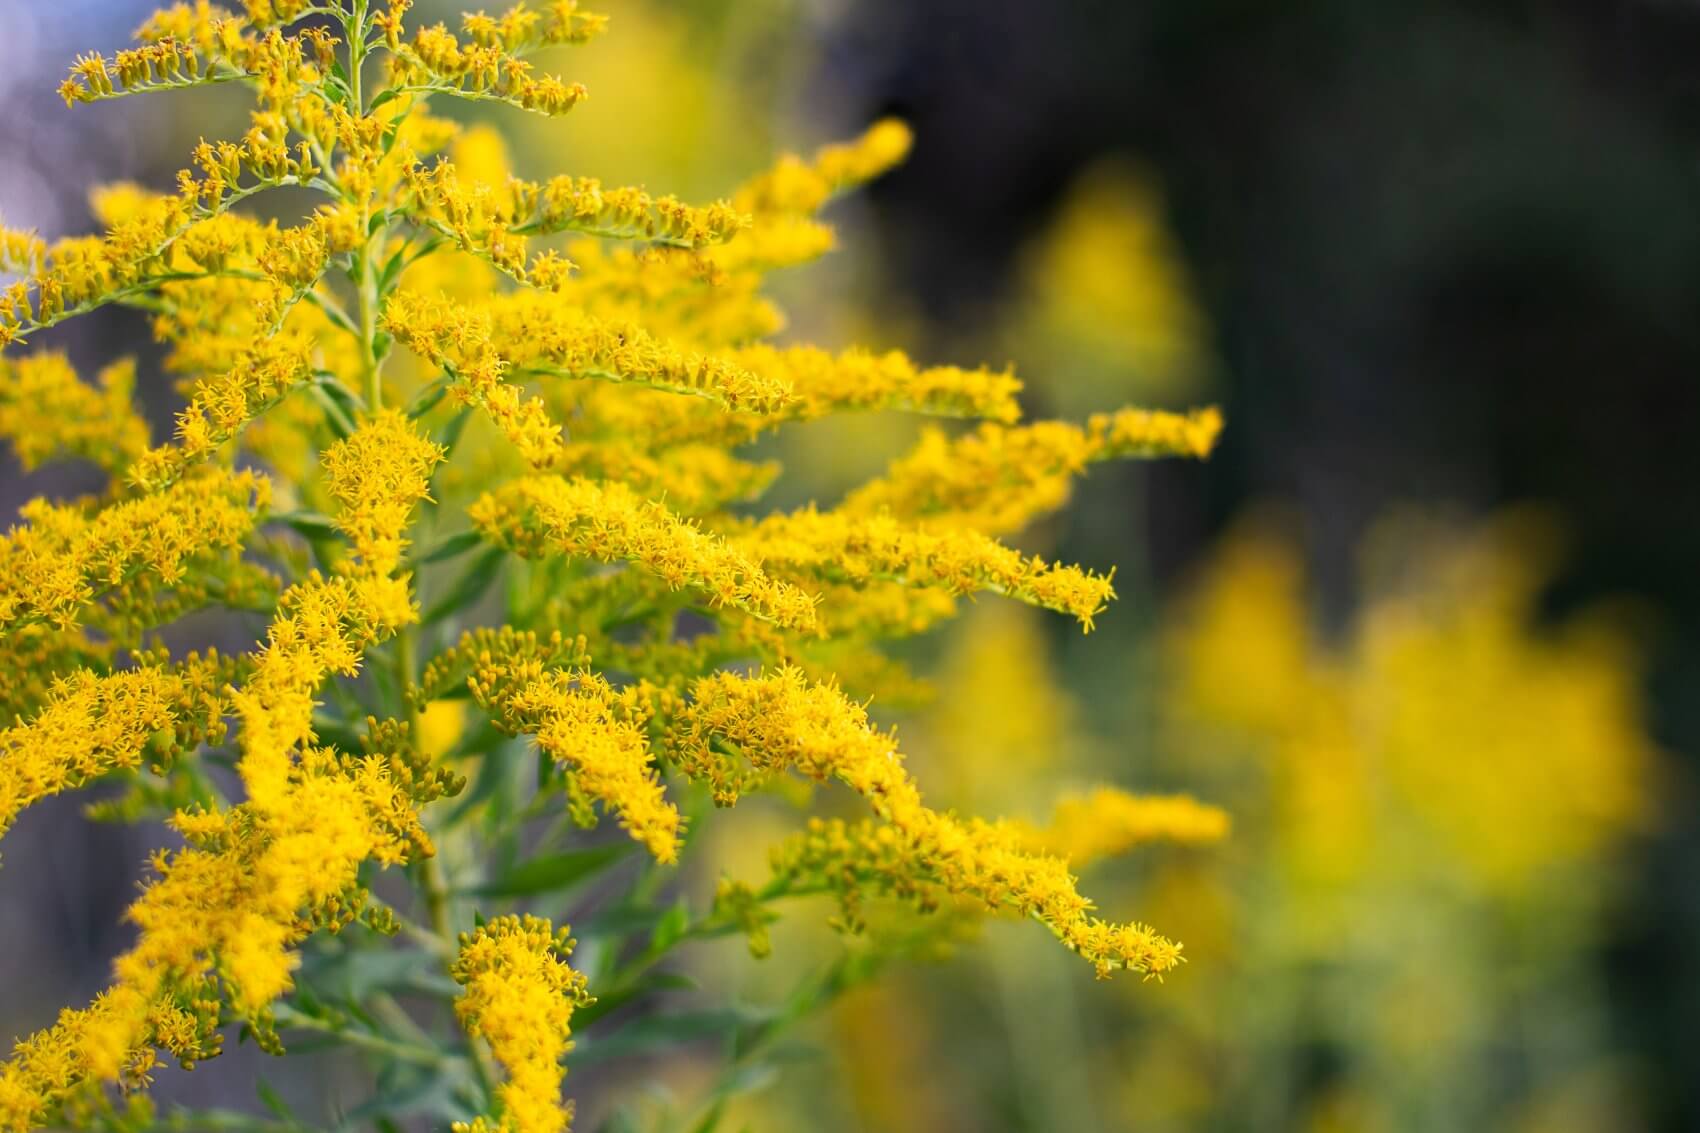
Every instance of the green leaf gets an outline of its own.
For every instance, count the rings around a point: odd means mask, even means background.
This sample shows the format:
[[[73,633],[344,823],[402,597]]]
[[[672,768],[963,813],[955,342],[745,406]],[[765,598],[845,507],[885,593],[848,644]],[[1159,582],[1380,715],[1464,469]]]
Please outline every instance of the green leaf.
[[[492,547],[475,561],[421,617],[422,624],[431,625],[453,614],[464,611],[475,605],[497,578],[506,555],[500,547]]]
[[[780,1074],[779,1068],[764,1059],[748,1063],[733,1070],[723,1081],[718,1091],[722,1097],[729,1097],[761,1090],[773,1084],[778,1078]]]
[[[470,789],[463,792],[456,801],[456,806],[444,821],[444,829],[452,829],[470,816],[499,791],[505,779],[509,764],[515,752],[524,750],[529,741],[516,738],[506,738],[486,751],[479,761],[477,773]]]
[[[657,923],[651,938],[649,952],[653,955],[664,954],[683,938],[689,926],[690,920],[689,908],[682,898],[670,908]]]
[[[478,532],[469,530],[446,537],[424,552],[417,562],[421,564],[427,564],[439,562],[454,558],[479,545],[482,540]]]
[[[640,1127],[637,1120],[629,1110],[623,1107],[616,1110],[607,1117],[599,1128],[599,1133],[640,1133]]]
[[[328,393],[351,417],[364,414],[367,410],[365,399],[328,371],[315,371],[312,384]]]
[[[728,1006],[673,1014],[649,1016],[631,1021],[607,1037],[583,1042],[567,1056],[568,1066],[575,1069],[601,1062],[643,1054],[709,1038],[722,1038],[743,1029],[768,1023],[775,1017],[770,1009],[752,1006]],[[583,1015],[583,1010],[574,1014],[575,1030]]]
[[[433,472],[429,481],[431,497],[427,502],[427,507],[435,507],[434,501],[442,498],[436,487],[440,476],[454,454],[473,412],[473,406],[468,405],[464,407],[449,420],[435,439],[444,449],[442,461]]]
[[[256,1091],[259,1099],[266,1109],[279,1118],[288,1121],[293,1120],[295,1116],[285,1101],[262,1076],[256,1079]]]
[[[304,511],[273,514],[271,518],[290,527],[310,540],[319,539],[330,539],[339,537],[339,533],[332,519],[320,513]]]
[[[627,936],[637,931],[651,928],[670,912],[658,906],[624,903],[599,911],[591,918],[575,926],[575,935],[585,939],[608,936]]]
[[[631,841],[617,841],[598,846],[568,851],[530,859],[519,864],[499,877],[472,891],[481,897],[527,897],[562,890],[606,869],[629,855],[637,846]]]
[[[593,1002],[576,1010],[573,1016],[574,1029],[582,1030],[604,1016],[646,995],[667,990],[694,990],[697,986],[696,981],[682,973],[668,972],[651,972],[631,982],[597,994]]]
[[[437,378],[422,388],[409,404],[405,414],[411,419],[418,419],[426,414],[443,400],[448,390],[448,381],[444,378]]]
[[[405,246],[393,253],[381,269],[378,282],[378,290],[381,295],[389,294],[400,274],[407,264],[407,250]],[[410,412],[410,416],[418,415]]]
[[[465,406],[445,425],[437,440],[447,451],[446,456],[452,454],[473,414],[473,406]]]
[[[457,1099],[457,1094],[476,1085],[468,1067],[460,1063],[448,1063],[441,1067],[426,1069],[396,1065],[394,1073],[386,1073],[380,1081],[378,1092],[347,1113],[343,1127],[351,1127],[366,1119],[380,1122],[416,1116],[433,1118],[430,1128],[443,1128],[453,1121],[464,1120],[472,1116]]]
[[[311,955],[304,963],[304,975],[319,992],[350,1004],[358,1004],[380,990],[400,990],[442,999],[451,999],[460,993],[458,986],[441,974],[436,957],[424,952],[352,949],[341,953]]]
[[[324,386],[314,383],[306,387],[310,397],[324,409],[329,427],[338,439],[345,439],[353,434],[356,428],[352,419],[345,410]]]
[[[313,717],[313,729],[320,743],[331,745],[346,751],[360,751],[360,734],[344,720],[321,713],[316,713]]]

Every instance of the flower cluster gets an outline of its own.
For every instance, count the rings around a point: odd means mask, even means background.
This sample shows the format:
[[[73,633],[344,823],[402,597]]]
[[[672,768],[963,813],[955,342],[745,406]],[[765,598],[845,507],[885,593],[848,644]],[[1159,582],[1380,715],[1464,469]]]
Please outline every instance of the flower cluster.
[[[1050,824],[1042,830],[1014,822],[991,824],[974,821],[964,829],[973,853],[1007,871],[1009,862],[1021,863],[1017,872],[1007,875],[1008,891],[971,887],[960,881],[952,863],[940,860],[937,850],[896,822],[811,818],[805,830],[785,840],[772,852],[769,892],[788,892],[824,889],[838,897],[845,926],[860,928],[862,904],[868,895],[896,897],[931,912],[950,898],[968,898],[994,911],[1007,906],[1045,918],[1045,906],[1015,889],[1036,871],[1055,872],[1047,857],[1066,859],[1069,868],[1082,868],[1146,842],[1169,841],[1181,844],[1208,844],[1225,838],[1230,823],[1224,811],[1184,796],[1136,796],[1112,787],[1099,787],[1083,798],[1060,799]],[[1161,962],[1147,961],[1146,972],[1161,974]],[[1070,929],[1058,932],[1068,942]]]
[[[269,501],[270,481],[251,472],[230,473],[221,469],[178,483],[158,493],[123,500],[95,510],[85,505],[32,501],[24,510],[25,523],[0,537],[0,632],[41,620],[62,626],[75,624],[83,608],[101,594],[148,573],[169,584],[182,580],[192,565],[209,557],[209,553],[236,547],[250,532]]]
[[[56,458],[75,457],[94,461],[109,474],[119,474],[140,455],[148,440],[147,426],[131,405],[136,371],[132,360],[122,360],[102,369],[93,388],[80,380],[62,353],[39,353],[14,359],[0,358],[0,436],[5,438],[26,470]]]
[[[675,739],[683,765],[703,765],[714,759],[709,745],[717,741],[732,746],[759,771],[796,770],[814,779],[836,779],[869,801],[880,818],[892,828],[912,863],[923,866],[944,891],[978,901],[991,910],[1011,909],[1044,922],[1065,945],[1090,961],[1102,977],[1122,968],[1158,977],[1181,963],[1180,947],[1141,924],[1112,924],[1090,915],[1091,902],[1078,893],[1063,859],[1028,853],[1010,833],[978,820],[963,821],[925,806],[890,737],[871,727],[864,711],[832,687],[811,684],[794,670],[783,670],[755,679],[724,672],[700,679],[682,716],[685,726]]]
[[[569,1125],[571,1109],[560,1104],[561,1058],[569,1048],[570,1022],[575,1008],[589,1004],[586,978],[565,963],[574,943],[565,927],[558,931],[541,917],[500,917],[463,936],[451,975],[466,990],[454,1007],[470,1033],[488,1041],[497,1061],[507,1070],[508,1080],[499,1087],[502,1117],[492,1123],[481,1116],[470,1123],[457,1123],[456,1130],[478,1133],[496,1130],[514,1133],[558,1133]]]

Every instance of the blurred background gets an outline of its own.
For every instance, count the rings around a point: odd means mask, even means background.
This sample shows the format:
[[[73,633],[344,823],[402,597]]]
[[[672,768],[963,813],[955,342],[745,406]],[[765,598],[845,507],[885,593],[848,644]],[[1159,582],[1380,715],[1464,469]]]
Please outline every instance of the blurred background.
[[[1193,962],[1165,985],[1094,985],[1081,966],[1019,926],[989,925],[946,966],[913,964],[846,1000],[812,1033],[819,1053],[747,1103],[750,1128],[827,1130],[1700,1130],[1700,828],[1692,778],[1700,726],[1700,6],[1688,0],[1323,0],[1275,5],[1229,0],[693,0],[605,0],[610,34],[559,62],[593,97],[561,122],[503,119],[520,173],[581,172],[701,199],[723,193],[781,148],[807,150],[894,113],[916,128],[912,160],[834,213],[844,250],[784,281],[790,337],[905,349],[929,361],[1015,363],[1030,416],[1078,416],[1124,404],[1222,404],[1230,424],[1212,462],[1099,468],[1067,512],[1019,538],[1024,548],[1117,571],[1120,600],[1093,634],[988,601],[919,657],[939,695],[897,719],[930,799],[961,809],[1041,818],[1061,788],[1094,782],[1191,792],[1231,810],[1235,833],[1219,848],[1151,848],[1086,878],[1107,915],[1147,919],[1186,942]],[[66,110],[52,89],[76,51],[117,48],[151,5],[130,0],[0,4],[0,215],[52,237],[87,227],[86,187],[124,177],[163,187],[196,137],[240,130],[246,107],[197,94]],[[102,985],[149,835],[83,823],[75,799],[27,812],[7,841],[0,905],[0,1038],[29,1029]],[[791,473],[771,502],[831,501],[914,441],[912,421],[812,423],[778,442]],[[117,313],[76,321],[51,341],[89,371],[120,351],[142,356],[142,395],[163,427],[178,399],[158,373],[140,316]],[[819,948],[845,947],[798,916],[759,965],[732,943],[706,960],[756,999]],[[0,510],[78,486],[62,469],[26,476],[0,452]],[[568,1079],[588,1129],[607,1111],[589,1067]],[[746,836],[725,851],[758,876],[766,840]]]

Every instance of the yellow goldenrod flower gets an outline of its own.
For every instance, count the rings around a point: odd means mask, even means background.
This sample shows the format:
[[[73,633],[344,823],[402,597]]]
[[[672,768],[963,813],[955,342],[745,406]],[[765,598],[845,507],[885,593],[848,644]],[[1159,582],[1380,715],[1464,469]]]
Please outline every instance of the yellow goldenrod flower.
[[[622,485],[546,476],[521,479],[483,497],[469,509],[469,516],[485,537],[526,556],[548,553],[580,555],[608,562],[633,562],[652,572],[673,589],[689,585],[704,592],[712,606],[733,606],[792,629],[811,630],[816,625],[813,599],[800,588],[767,576],[756,557],[678,517],[657,502],[640,497]]]
[[[61,629],[46,625],[33,625],[0,636],[0,720],[22,721],[31,718],[47,706],[54,688],[65,675],[84,669],[108,670],[118,646],[110,639],[89,633],[82,627]]]
[[[958,601],[946,590],[916,588],[897,581],[874,581],[853,583],[827,582],[821,587],[818,605],[822,629],[830,638],[859,637],[869,641],[915,636],[926,632],[958,614]]]
[[[179,192],[137,215],[113,226],[103,238],[71,238],[43,248],[7,237],[8,257],[27,251],[36,269],[0,293],[0,346],[99,306],[138,297],[171,281],[172,273],[159,271],[162,260],[198,222],[217,217],[247,197],[265,189],[305,183],[317,172],[307,142],[294,149],[256,129],[244,136],[242,142],[201,142],[193,151],[194,168],[179,172]],[[312,222],[299,234],[285,239],[311,238]],[[152,64],[143,59],[134,65],[145,73]]]
[[[32,1129],[73,1091],[86,1084],[144,1077],[155,1046],[164,1046],[187,1063],[217,1053],[219,987],[225,988],[233,1010],[252,1019],[289,988],[297,961],[291,950],[313,927],[312,911],[349,899],[363,861],[399,862],[431,850],[385,761],[375,758],[357,760],[311,748],[271,806],[262,812],[248,803],[224,813],[181,813],[172,822],[191,845],[173,855],[155,855],[157,876],[127,913],[140,932],[137,944],[114,962],[115,983],[85,1011],[65,1011],[55,1025],[20,1042],[0,1072],[0,1130]],[[181,989],[214,1008],[210,1016],[186,1021],[174,1006]]]
[[[464,45],[441,24],[419,29],[407,44],[397,38],[391,41],[391,89],[404,92],[445,93],[472,100],[493,100],[547,115],[564,114],[589,94],[581,84],[570,84],[553,75],[534,76],[532,66],[519,56],[521,49],[580,39],[601,23],[588,13],[579,21],[536,21],[531,27],[558,30],[523,36],[513,48],[504,47],[497,37],[468,29],[473,41]],[[546,33],[558,37],[542,39]]]
[[[1091,903],[1077,892],[1064,860],[1025,852],[1012,831],[975,820],[966,823],[926,807],[891,738],[870,726],[865,711],[830,686],[808,684],[795,669],[786,669],[753,678],[720,672],[695,683],[676,741],[682,759],[697,763],[713,760],[707,745],[713,740],[734,746],[759,771],[794,770],[817,780],[836,779],[863,797],[910,849],[911,860],[924,863],[943,891],[976,900],[990,909],[1010,909],[1045,922],[1065,945],[1092,962],[1101,977],[1121,968],[1157,977],[1181,963],[1180,947],[1141,924],[1113,924],[1090,915]]]
[[[423,222],[453,238],[462,249],[479,255],[524,282],[548,253],[527,267],[527,236],[568,232],[647,241],[687,248],[700,248],[726,241],[748,224],[748,219],[723,201],[709,206],[691,206],[671,196],[655,198],[641,189],[606,187],[593,178],[557,177],[541,184],[510,177],[500,185],[476,181],[463,186],[455,163],[440,160],[428,170],[416,167],[407,174],[412,205]]]
[[[854,349],[836,355],[813,347],[778,348],[759,344],[730,353],[731,359],[755,372],[786,384],[802,403],[790,414],[797,419],[812,419],[842,409],[894,409],[949,416],[978,417],[1011,423],[1020,416],[1016,396],[1022,386],[1012,373],[950,366],[919,367],[898,351],[878,355]]]
[[[454,1126],[458,1133],[561,1133],[571,1125],[571,1105],[560,1098],[564,1070],[560,1061],[570,1048],[570,1021],[575,1008],[590,1003],[585,977],[565,963],[574,945],[566,928],[557,931],[542,917],[497,917],[474,932],[462,934],[452,975],[466,989],[455,1005],[456,1013],[469,1034],[486,1041],[509,1077],[498,1088],[500,1114],[493,1121],[484,1117]]]
[[[555,671],[531,675],[483,667],[470,679],[474,696],[482,705],[498,709],[505,730],[535,735],[539,746],[571,774],[577,790],[619,812],[621,825],[662,863],[676,860],[681,819],[676,809],[666,800],[650,755],[641,712],[632,697],[619,697],[603,678],[585,671],[571,674]]]
[[[32,274],[39,271],[47,251],[47,243],[34,233],[0,226],[0,272]]]
[[[0,730],[0,836],[21,810],[44,798],[82,785],[114,770],[136,768],[150,749],[158,760],[195,747],[202,739],[222,737],[225,705],[219,689],[229,667],[214,654],[205,658],[191,657],[180,666],[160,667],[148,665],[103,677],[82,669],[56,682],[44,709],[30,721]]]
[[[142,454],[130,471],[131,480],[140,488],[155,489],[171,482],[188,468],[203,461],[257,415],[265,411],[307,375],[310,369],[305,344],[293,339],[272,339],[245,353],[226,373],[199,386],[188,406],[179,413],[176,425],[176,443],[152,448]]]
[[[399,413],[381,414],[327,453],[325,462],[332,492],[344,504],[340,525],[354,540],[359,561],[352,576],[327,579],[314,575],[281,596],[265,649],[259,652],[251,678],[231,696],[242,723],[242,757],[238,765],[252,806],[268,814],[288,798],[293,752],[312,737],[313,692],[329,675],[355,673],[364,647],[412,621],[416,615],[407,579],[392,577],[404,545],[403,534],[414,505],[426,495],[429,472],[442,455],[439,447],[417,437]]]
[[[988,591],[1075,616],[1086,631],[1115,594],[1109,578],[1074,567],[1050,564],[1036,556],[1030,558],[972,530],[915,528],[883,513],[869,516],[812,510],[773,516],[749,527],[739,535],[736,543],[768,565],[823,579],[858,584],[873,580],[893,580],[916,586],[937,586],[957,595]]]
[[[764,216],[729,242],[705,249],[702,258],[720,272],[765,272],[806,263],[825,255],[836,247],[836,234],[830,226],[810,218],[791,215]]]
[[[650,456],[640,450],[610,442],[577,442],[564,445],[556,463],[559,471],[571,477],[624,483],[641,496],[667,500],[678,513],[695,516],[720,510],[729,504],[757,498],[781,471],[775,461],[754,462],[737,459],[720,447],[704,444],[681,445]]]
[[[634,323],[610,323],[564,309],[535,293],[519,292],[491,305],[492,334],[509,345],[502,354],[516,368],[533,372],[619,382],[705,397],[732,410],[759,414],[781,412],[792,399],[791,384],[782,376],[753,372],[734,360],[685,351],[656,339]]]
[[[769,271],[825,251],[827,228],[812,221],[776,226],[759,223],[730,242],[698,250],[662,245],[606,248],[601,241],[577,240],[566,249],[578,271],[550,288],[560,301],[599,318],[640,323],[661,337],[694,348],[711,351],[746,344],[779,331],[784,325],[783,316],[771,299],[760,293]]]
[[[29,1128],[78,1081],[115,1079],[141,1052],[163,1039],[157,1025],[160,996],[181,979],[204,979],[216,971],[237,1010],[251,1017],[289,988],[295,961],[290,949],[312,926],[299,913],[342,900],[368,858],[388,864],[431,852],[404,788],[381,756],[352,760],[324,749],[297,746],[311,737],[312,691],[328,673],[353,671],[363,642],[412,614],[405,584],[381,576],[395,566],[410,505],[421,497],[437,448],[416,440],[395,415],[382,415],[329,457],[334,490],[353,514],[348,526],[362,559],[362,575],[353,579],[311,579],[289,592],[249,681],[229,694],[243,725],[242,773],[249,801],[229,813],[180,814],[176,824],[193,846],[159,863],[161,876],[130,911],[142,939],[114,964],[118,982],[88,1013],[68,1013],[58,1026],[25,1042],[0,1074],[0,1118],[5,1128]],[[155,703],[128,696],[101,712],[116,732],[95,737],[103,757],[120,766],[143,726],[163,724]],[[128,686],[87,683],[67,695],[67,714],[90,719],[95,708]],[[88,772],[76,763],[56,774],[70,783]],[[25,788],[23,802],[42,792],[39,784]]]
[[[204,476],[180,481],[161,493],[112,504],[91,514],[76,506],[59,506],[37,499],[22,510],[27,523],[0,537],[0,635],[30,621],[48,621],[60,626],[75,624],[80,610],[100,592],[120,585],[144,571],[169,584],[181,580],[191,561],[211,551],[233,548],[246,536],[269,501],[270,482],[254,473],[214,470]]]
[[[656,340],[634,325],[608,324],[549,302],[546,296],[519,294],[479,312],[404,293],[395,297],[386,309],[384,326],[417,353],[454,374],[468,397],[482,406],[535,467],[552,467],[558,459],[559,430],[537,398],[522,402],[507,376],[528,372],[563,377],[591,378],[707,397],[732,409],[771,414],[792,400],[786,383],[754,374],[728,360],[681,351]]]
[[[1132,457],[1208,457],[1221,427],[1221,415],[1214,407],[1183,414],[1129,408],[1092,418],[1085,429],[1067,422],[1045,421],[1011,428],[987,422],[974,432],[952,439],[937,430],[927,430],[914,451],[894,462],[884,477],[852,491],[844,510],[869,515],[880,511],[998,534],[1016,533],[1038,516],[1066,505],[1073,482],[1091,462]]]
[[[362,572],[384,576],[396,568],[407,543],[403,536],[413,507],[426,498],[430,472],[444,455],[443,447],[421,438],[402,414],[394,409],[384,410],[344,442],[327,451],[323,463],[330,493],[344,503],[335,525],[350,538]]]

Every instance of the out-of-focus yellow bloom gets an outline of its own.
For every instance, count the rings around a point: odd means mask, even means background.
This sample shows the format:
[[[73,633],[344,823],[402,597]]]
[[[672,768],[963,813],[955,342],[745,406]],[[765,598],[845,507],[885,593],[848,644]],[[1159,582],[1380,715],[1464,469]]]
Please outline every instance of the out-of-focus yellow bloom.
[[[1421,828],[1428,853],[1404,861],[1401,870],[1448,860],[1488,892],[1520,893],[1563,864],[1588,860],[1646,819],[1654,755],[1638,723],[1635,656],[1614,626],[1600,618],[1580,620],[1554,631],[1534,631],[1536,600],[1547,570],[1528,522],[1514,518],[1466,542],[1409,522],[1380,536],[1407,565],[1396,585],[1376,588],[1345,646],[1335,647],[1310,632],[1295,552],[1271,535],[1254,533],[1229,545],[1172,636],[1181,700],[1191,718],[1238,729],[1267,753],[1290,836],[1315,868],[1330,860],[1349,873],[1378,867],[1365,849],[1387,827],[1373,816],[1388,806]]]
[[[1297,549],[1267,520],[1249,520],[1216,551],[1188,599],[1176,607],[1164,646],[1184,677],[1176,682],[1173,710],[1189,719],[1273,732],[1301,712],[1312,696],[1313,640],[1304,566]]]
[[[809,214],[818,211],[830,196],[870,181],[905,159],[914,139],[907,125],[895,119],[885,119],[870,127],[859,139],[821,147],[810,162],[792,154],[782,157],[772,168],[747,182],[733,197],[735,207],[757,214]]]
[[[1080,755],[1081,709],[1059,678],[1042,618],[1035,610],[1007,603],[979,603],[967,614],[951,641],[937,671],[938,697],[918,723],[919,745],[924,752],[923,779],[948,787],[951,797],[977,813],[1038,814],[1048,798],[1033,798],[1038,784],[1048,783]],[[988,767],[998,767],[997,775],[985,774]]]
[[[1332,633],[1314,616],[1297,545],[1266,520],[1231,534],[1173,621],[1161,646],[1166,736],[1233,806],[1240,855],[1211,867],[1212,883],[1164,863],[1151,890],[1153,905],[1211,957],[1185,995],[1156,1006],[1163,1020],[1117,1054],[1137,1064],[1166,1050],[1170,1073],[1141,1079],[1140,1112],[1153,1103],[1190,1124],[1195,1107],[1170,1086],[1242,1066],[1226,1090],[1278,1091],[1277,1121],[1319,1129],[1396,1128],[1423,1121],[1453,1127],[1519,1128],[1559,1107],[1636,1128],[1634,1107],[1612,1093],[1625,1070],[1606,1025],[1590,963],[1626,840],[1652,821],[1659,763],[1639,707],[1640,662],[1623,625],[1602,608],[1543,621],[1538,600],[1553,565],[1551,530],[1516,513],[1470,529],[1410,514],[1385,521],[1370,539],[1356,613]],[[1295,1078],[1286,1053],[1301,1043],[1329,1052],[1339,1065],[1327,1084]],[[1263,1012],[1228,1011],[1254,990],[1269,992]],[[1498,1058],[1516,1057],[1528,1072],[1510,1079],[1492,1069]],[[1214,901],[1222,911],[1216,929],[1195,918]],[[1351,1011],[1318,1016],[1315,1003],[1351,1002]]]
[[[147,446],[147,425],[131,406],[135,380],[134,360],[123,360],[102,369],[94,387],[80,381],[63,354],[40,353],[15,360],[0,358],[0,436],[9,441],[21,464],[28,470],[57,457],[77,457],[92,460],[110,474],[120,474]]]
[[[1168,228],[1159,191],[1149,178],[1121,164],[1104,164],[1088,170],[1070,190],[1055,220],[1026,255],[1022,272],[1024,296],[1017,311],[1018,337],[1027,349],[1038,350],[1070,373],[1050,391],[1072,412],[1084,395],[1097,400],[1113,395],[1168,400],[1193,396],[1209,366],[1208,329],[1182,256]]]
[[[1226,811],[1184,795],[1167,796],[1135,795],[1116,788],[1101,786],[1084,795],[1064,797],[1057,802],[1048,825],[1031,833],[1032,845],[1067,859],[1072,867],[1081,868],[1150,841],[1166,841],[1184,844],[1209,844],[1227,837],[1231,824]]]
[[[1357,702],[1376,723],[1369,738],[1394,790],[1420,816],[1440,847],[1493,889],[1514,892],[1551,880],[1549,871],[1596,858],[1626,833],[1644,826],[1650,816],[1657,754],[1644,735],[1639,687],[1641,667],[1631,643],[1607,615],[1581,616],[1551,630],[1535,629],[1540,591],[1551,570],[1536,519],[1509,517],[1468,544],[1416,556],[1415,578],[1380,595],[1358,628],[1355,643]],[[1420,529],[1383,535],[1396,545],[1425,536]]]

